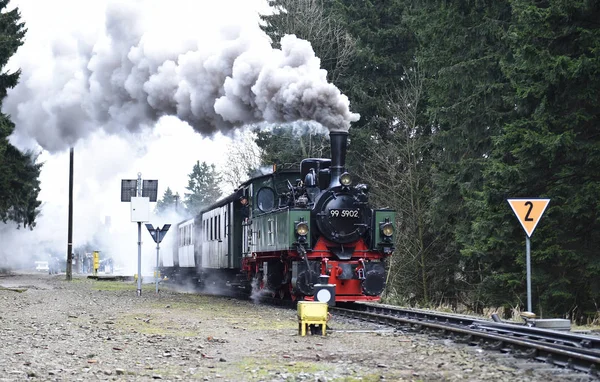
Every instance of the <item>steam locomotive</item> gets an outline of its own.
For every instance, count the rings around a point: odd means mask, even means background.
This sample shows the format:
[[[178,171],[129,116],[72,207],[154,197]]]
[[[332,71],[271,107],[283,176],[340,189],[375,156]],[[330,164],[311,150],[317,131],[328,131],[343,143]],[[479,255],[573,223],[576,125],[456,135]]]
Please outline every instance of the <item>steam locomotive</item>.
[[[176,227],[177,238],[172,256],[162,257],[161,273],[172,279],[189,279],[201,284],[224,283],[232,288],[255,288],[282,298],[315,300],[315,287],[326,284],[334,288],[335,301],[342,302],[378,300],[385,286],[386,272],[384,261],[394,251],[394,228],[395,212],[388,209],[371,209],[368,198],[368,186],[363,184],[353,185],[351,174],[345,171],[345,162],[348,132],[330,132],[332,159],[312,158],[304,159],[297,170],[278,171],[250,179],[244,183],[232,194],[203,210],[198,216],[179,223]],[[241,197],[249,200],[249,213],[242,212]]]

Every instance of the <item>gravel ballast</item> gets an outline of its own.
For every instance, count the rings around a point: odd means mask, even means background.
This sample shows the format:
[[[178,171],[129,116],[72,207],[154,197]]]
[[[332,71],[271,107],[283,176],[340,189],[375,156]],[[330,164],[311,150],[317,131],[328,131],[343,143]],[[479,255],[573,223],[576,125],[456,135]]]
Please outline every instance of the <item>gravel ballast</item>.
[[[78,276],[68,283],[63,275],[30,274],[0,275],[0,381],[46,380],[71,381],[106,380],[132,381],[169,380],[230,381],[402,381],[461,380],[522,381],[595,380],[591,376],[566,370],[558,371],[546,365],[421,334],[399,332],[369,324],[334,318],[328,323],[332,331],[326,336],[298,336],[296,311],[224,297],[178,292],[164,286],[156,296],[153,284],[144,284],[142,296],[136,297],[136,286],[133,282],[97,281]]]

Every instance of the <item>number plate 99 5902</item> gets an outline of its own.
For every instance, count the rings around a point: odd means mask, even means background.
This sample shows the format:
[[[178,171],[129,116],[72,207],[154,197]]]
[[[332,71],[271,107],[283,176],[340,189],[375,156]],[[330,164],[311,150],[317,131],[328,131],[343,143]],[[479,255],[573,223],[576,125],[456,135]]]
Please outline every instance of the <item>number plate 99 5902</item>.
[[[360,210],[358,209],[329,209],[329,214],[331,218],[359,218],[360,216]]]

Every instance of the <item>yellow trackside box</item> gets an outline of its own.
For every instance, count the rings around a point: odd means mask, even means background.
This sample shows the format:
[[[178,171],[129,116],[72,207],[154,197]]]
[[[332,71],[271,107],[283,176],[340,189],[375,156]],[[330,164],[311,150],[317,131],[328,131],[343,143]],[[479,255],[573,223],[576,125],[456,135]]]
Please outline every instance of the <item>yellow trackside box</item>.
[[[312,301],[302,301],[297,303],[297,307],[299,324],[298,331],[299,335],[305,336],[308,328],[312,325],[321,327],[321,335],[325,335],[327,319],[328,317],[328,304],[324,302]]]
[[[303,321],[326,321],[328,312],[328,304],[323,302],[311,301],[302,301],[297,303],[298,318]]]

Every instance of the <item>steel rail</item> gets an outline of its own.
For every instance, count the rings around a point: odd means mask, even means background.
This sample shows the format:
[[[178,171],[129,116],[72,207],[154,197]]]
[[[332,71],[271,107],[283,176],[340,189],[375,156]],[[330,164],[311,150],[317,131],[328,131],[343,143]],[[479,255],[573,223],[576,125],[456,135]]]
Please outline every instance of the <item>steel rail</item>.
[[[464,335],[469,342],[475,342],[473,338],[479,338],[480,342],[485,340],[493,342],[493,348],[502,349],[503,344],[508,345],[508,350],[512,351],[515,347],[526,350],[523,355],[547,362],[556,365],[584,372],[588,372],[595,375],[600,367],[600,353],[592,350],[579,347],[571,347],[563,345],[557,345],[534,339],[523,337],[516,338],[508,329],[503,333],[488,332],[472,326],[476,320],[464,320],[465,322],[459,325],[454,322],[441,322],[439,315],[437,320],[429,320],[422,318],[399,317],[393,314],[377,313],[366,311],[359,311],[349,308],[334,307],[330,309],[332,313],[389,325],[402,324],[439,330],[444,334],[450,333]],[[430,316],[436,316],[432,312]]]
[[[481,330],[498,331],[508,331],[516,335],[524,336],[543,341],[555,343],[560,343],[578,348],[584,348],[600,351],[600,336],[593,336],[562,331],[553,330],[528,326],[524,324],[501,322],[489,321],[474,317],[422,310],[411,309],[368,303],[356,303],[347,305],[349,309],[355,310],[394,315],[398,317],[403,317],[426,320],[448,324],[453,324],[461,326],[471,326],[480,328]]]

